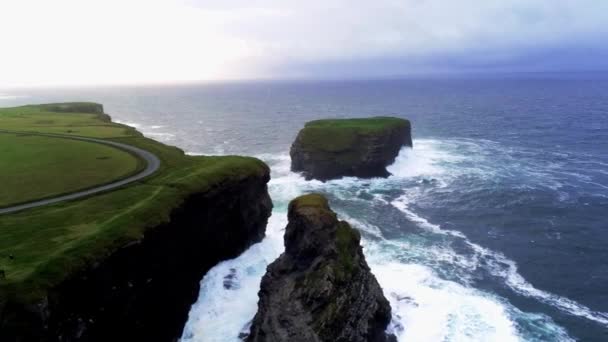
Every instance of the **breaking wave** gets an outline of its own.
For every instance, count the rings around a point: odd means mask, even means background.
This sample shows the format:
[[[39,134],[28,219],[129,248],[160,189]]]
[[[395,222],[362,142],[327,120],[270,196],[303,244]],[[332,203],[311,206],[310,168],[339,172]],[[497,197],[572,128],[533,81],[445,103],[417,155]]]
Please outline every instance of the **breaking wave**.
[[[431,222],[413,209],[411,203],[430,200],[426,190],[443,191],[469,178],[499,181],[514,172],[528,172],[532,185],[558,189],[559,179],[549,171],[523,164],[517,165],[517,170],[494,168],[486,160],[501,147],[490,141],[475,142],[466,140],[441,141],[430,139],[415,140],[415,149],[403,149],[389,170],[393,175],[386,179],[365,180],[349,177],[327,182],[307,181],[300,175],[290,171],[289,155],[257,155],[271,165],[272,175],[269,188],[275,207],[267,229],[266,238],[235,259],[223,262],[211,270],[202,281],[199,299],[192,309],[181,341],[238,341],[240,334],[245,334],[257,308],[257,294],[266,266],[283,251],[283,236],[288,202],[296,196],[310,192],[325,192],[340,217],[362,231],[364,252],[393,309],[393,320],[389,328],[402,341],[543,341],[571,341],[568,333],[545,314],[524,312],[497,294],[476,288],[474,284],[475,273],[482,270],[501,281],[517,294],[533,298],[568,314],[586,318],[607,325],[608,319],[605,313],[596,312],[572,300],[535,288],[518,273],[516,263],[498,252],[492,251],[472,242],[461,232]],[[385,210],[396,209],[413,229],[379,226],[365,211],[365,207]],[[467,248],[454,249],[456,243]]]

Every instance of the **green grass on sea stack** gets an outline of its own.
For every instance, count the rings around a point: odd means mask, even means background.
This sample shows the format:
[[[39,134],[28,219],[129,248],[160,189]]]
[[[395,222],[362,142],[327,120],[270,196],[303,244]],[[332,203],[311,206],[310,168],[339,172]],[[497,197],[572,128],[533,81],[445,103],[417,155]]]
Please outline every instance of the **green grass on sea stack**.
[[[361,118],[337,119],[328,119],[316,120],[308,122],[304,127],[333,128],[353,128],[366,131],[382,130],[391,127],[399,127],[405,125],[409,125],[409,121],[405,119],[393,117],[377,116],[379,117]]]
[[[131,127],[111,122],[108,116],[102,113],[101,106],[93,103],[74,103],[70,104],[56,104],[0,109],[0,130],[52,133],[100,138],[132,145],[154,153],[161,161],[161,168],[154,175],[116,190],[82,199],[0,215],[0,302],[8,297],[21,301],[34,302],[44,295],[46,289],[58,283],[83,267],[104,257],[119,247],[142,237],[146,229],[168,221],[171,211],[180,205],[192,193],[204,191],[218,184],[230,184],[249,176],[263,174],[266,169],[265,164],[254,158],[236,156],[214,157],[185,155],[181,150],[144,137]],[[70,192],[70,187],[77,188],[98,182],[103,183],[109,179],[131,171],[136,164],[126,152],[105,150],[103,145],[59,139],[46,141],[48,146],[39,145],[46,139],[20,134],[0,134],[0,151],[1,179],[19,179],[16,173],[29,172],[28,177],[35,177],[44,184],[45,170],[49,181],[70,165],[52,165],[62,153],[71,154],[75,158],[67,162],[76,170],[68,174],[74,182],[66,182],[70,177],[63,177],[65,188],[44,186],[40,189],[31,189],[24,183],[12,185],[11,192],[16,193],[20,190],[29,197],[47,197],[54,192]],[[90,178],[81,173],[83,166],[77,164],[96,161],[114,164],[115,169],[98,165],[100,171]],[[29,147],[22,146],[20,139],[32,139]],[[0,200],[11,202],[20,201],[11,196]],[[21,164],[4,169],[9,161]],[[49,155],[40,158],[41,151]],[[31,170],[33,165],[40,170]],[[25,151],[19,156],[18,150]]]
[[[326,210],[330,210],[328,202],[325,196],[315,193],[303,195],[293,199],[290,203],[290,207],[296,208],[311,207],[318,208]]]
[[[300,139],[310,148],[322,151],[333,152],[343,152],[351,149],[361,136],[367,136],[381,133],[386,130],[410,126],[409,120],[392,117],[372,117],[370,118],[336,119],[327,119],[311,121],[306,124],[299,134]]]

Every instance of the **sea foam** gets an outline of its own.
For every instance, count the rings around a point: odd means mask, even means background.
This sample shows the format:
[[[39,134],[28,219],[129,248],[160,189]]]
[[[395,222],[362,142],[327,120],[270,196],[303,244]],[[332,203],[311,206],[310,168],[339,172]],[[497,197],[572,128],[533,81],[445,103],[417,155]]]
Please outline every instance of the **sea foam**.
[[[393,317],[389,330],[397,335],[399,341],[509,341],[550,339],[556,341],[571,341],[567,333],[546,315],[522,312],[504,298],[472,287],[471,275],[480,267],[490,267],[489,272],[523,294],[532,295],[564,309],[570,313],[601,321],[603,316],[567,299],[554,296],[533,287],[518,274],[515,263],[507,259],[501,253],[491,251],[469,241],[461,231],[442,229],[441,225],[431,222],[411,208],[412,201],[423,198],[424,193],[410,187],[397,196],[391,195],[390,191],[422,182],[432,182],[434,187],[447,187],[461,175],[474,173],[481,177],[491,177],[495,171],[467,159],[465,154],[454,153],[454,144],[428,139],[415,142],[416,150],[404,149],[389,170],[394,175],[386,179],[373,179],[365,180],[349,177],[327,182],[307,181],[301,175],[290,171],[290,159],[288,154],[269,154],[257,156],[271,165],[272,174],[269,190],[275,206],[263,241],[253,246],[237,258],[221,263],[208,272],[201,282],[201,291],[197,302],[192,308],[181,341],[239,341],[239,334],[246,333],[257,308],[257,295],[259,284],[267,266],[282,252],[288,202],[296,196],[310,192],[322,192],[340,201],[357,202],[394,207],[425,234],[444,238],[423,243],[420,236],[415,239],[408,238],[417,234],[405,231],[401,237],[386,239],[380,227],[361,216],[338,208],[338,215],[362,231],[364,252],[369,263],[393,309]],[[470,247],[471,253],[465,255],[451,247],[451,240],[460,240]],[[471,142],[464,142],[467,149],[479,148]],[[555,303],[570,303],[561,306]],[[371,196],[361,196],[362,192]],[[458,145],[455,150],[464,148]]]

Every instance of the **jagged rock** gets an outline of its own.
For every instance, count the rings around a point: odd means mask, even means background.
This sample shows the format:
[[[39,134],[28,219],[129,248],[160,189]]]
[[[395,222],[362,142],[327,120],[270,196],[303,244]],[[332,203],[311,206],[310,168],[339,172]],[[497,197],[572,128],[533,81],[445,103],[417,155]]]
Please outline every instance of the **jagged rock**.
[[[308,122],[299,133],[290,150],[292,171],[302,172],[307,179],[318,179],[323,181],[348,176],[352,176],[364,178],[379,177],[386,177],[390,175],[385,167],[393,163],[400,150],[404,146],[412,147],[411,126],[408,120],[391,117],[374,117],[372,118],[319,120]]]
[[[285,234],[285,252],[269,266],[262,280],[259,295],[258,311],[252,323],[250,334],[246,340],[253,342],[270,341],[274,342],[335,341],[339,342],[376,341],[391,341],[394,336],[387,336],[385,330],[391,318],[391,308],[374,276],[369,269],[362,252],[359,233],[344,221],[338,221],[336,215],[329,207],[326,199],[322,195],[312,194],[294,199],[289,206],[289,222]]]

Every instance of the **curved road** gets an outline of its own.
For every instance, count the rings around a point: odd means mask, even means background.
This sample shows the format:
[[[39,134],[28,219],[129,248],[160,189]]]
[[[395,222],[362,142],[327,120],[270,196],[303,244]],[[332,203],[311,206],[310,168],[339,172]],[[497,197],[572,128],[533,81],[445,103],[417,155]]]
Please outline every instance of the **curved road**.
[[[133,153],[145,161],[146,167],[140,173],[118,181],[97,187],[69,194],[47,199],[39,200],[10,207],[0,208],[0,214],[4,214],[37,207],[69,200],[72,200],[118,188],[146,177],[152,174],[158,170],[160,166],[160,161],[158,157],[147,151],[130,145],[101,139],[53,134],[22,132],[0,130],[0,133],[25,134],[77,140],[98,143],[110,146]]]

